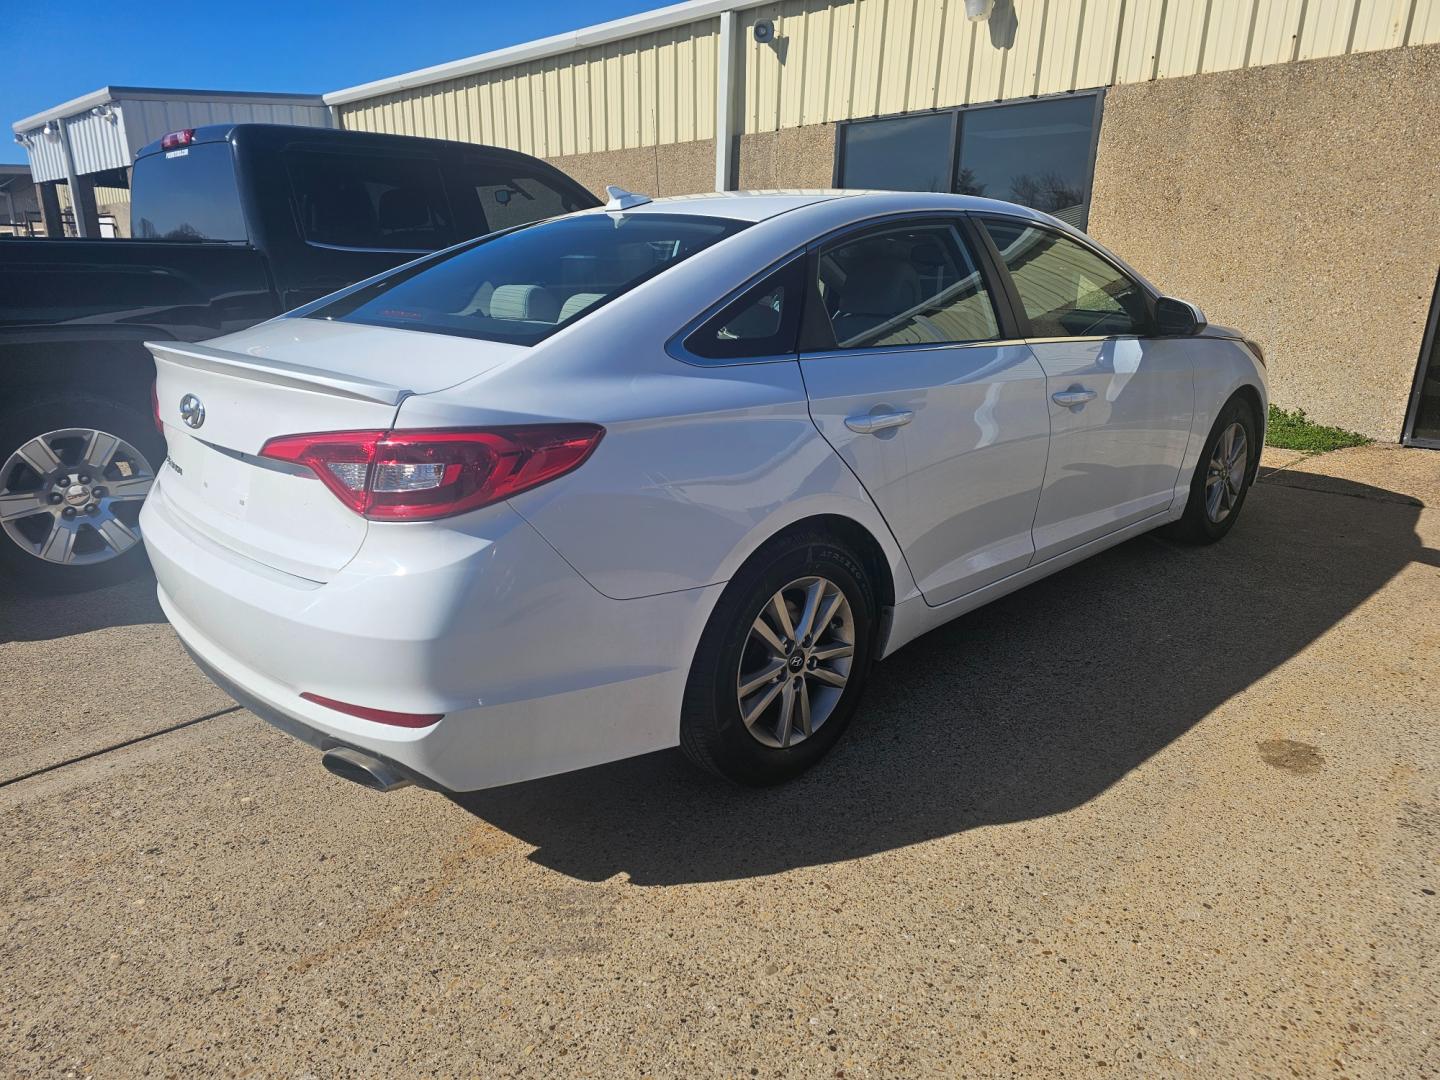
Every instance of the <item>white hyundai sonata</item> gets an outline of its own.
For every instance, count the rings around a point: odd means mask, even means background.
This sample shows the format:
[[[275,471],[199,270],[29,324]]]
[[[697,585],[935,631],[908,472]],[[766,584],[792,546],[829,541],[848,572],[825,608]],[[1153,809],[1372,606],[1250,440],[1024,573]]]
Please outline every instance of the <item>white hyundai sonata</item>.
[[[740,782],[763,785],[795,776],[833,747],[854,714],[872,664],[937,625],[1139,533],[1163,526],[1185,541],[1217,541],[1234,525],[1257,467],[1268,397],[1260,348],[1156,289],[1082,234],[1044,214],[989,199],[909,193],[775,193],[651,200],[617,191],[608,206],[484,237],[417,261],[247,331],[203,344],[151,343],[169,455],[140,518],[166,614],[204,671],[255,713],[321,749],[332,772],[381,790],[412,782],[447,790],[476,790],[680,745],[701,765]]]

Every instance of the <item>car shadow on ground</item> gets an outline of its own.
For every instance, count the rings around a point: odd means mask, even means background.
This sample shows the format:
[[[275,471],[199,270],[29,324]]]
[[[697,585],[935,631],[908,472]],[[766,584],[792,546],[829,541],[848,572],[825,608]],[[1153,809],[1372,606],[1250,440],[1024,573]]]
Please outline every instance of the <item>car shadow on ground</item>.
[[[0,583],[0,645],[15,641],[43,641],[67,637],[109,627],[163,623],[165,618],[156,598],[156,582],[147,568],[138,578],[124,583],[80,594],[56,596],[24,592]]]
[[[1413,561],[1436,562],[1415,533],[1419,504],[1403,496],[1344,480],[1327,480],[1320,490],[1261,483],[1251,495],[1244,517],[1224,544],[1194,549],[1143,536],[961,618],[913,643],[879,665],[852,729],[830,757],[796,783],[763,791],[736,789],[699,773],[671,751],[547,779],[455,797],[465,809],[535,847],[533,861],[580,880],[601,881],[622,873],[642,885],[728,880],[865,856],[980,826],[1030,819],[1069,810],[1092,799],[1331,628]],[[1298,718],[1278,714],[1256,717],[1257,740]]]

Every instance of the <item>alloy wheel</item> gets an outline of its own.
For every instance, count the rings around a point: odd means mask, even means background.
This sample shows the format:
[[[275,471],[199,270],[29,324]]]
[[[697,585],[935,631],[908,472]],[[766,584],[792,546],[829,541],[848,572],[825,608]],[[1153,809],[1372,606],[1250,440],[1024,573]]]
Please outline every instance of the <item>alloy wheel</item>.
[[[795,580],[774,594],[754,618],[741,654],[737,679],[737,704],[746,729],[763,745],[784,750],[812,736],[832,715],[848,681],[855,645],[855,621],[850,605],[841,589],[825,577],[811,576]]]
[[[1225,428],[1216,442],[1207,470],[1205,485],[1206,512],[1210,521],[1217,524],[1225,520],[1235,508],[1243,491],[1249,455],[1247,435],[1243,426],[1237,421]]]
[[[155,478],[153,468],[142,453],[127,441],[106,432],[82,427],[55,430],[31,439],[9,455],[0,468],[0,528],[19,547],[48,563],[77,566],[106,562],[133,548],[140,540],[139,509]]]

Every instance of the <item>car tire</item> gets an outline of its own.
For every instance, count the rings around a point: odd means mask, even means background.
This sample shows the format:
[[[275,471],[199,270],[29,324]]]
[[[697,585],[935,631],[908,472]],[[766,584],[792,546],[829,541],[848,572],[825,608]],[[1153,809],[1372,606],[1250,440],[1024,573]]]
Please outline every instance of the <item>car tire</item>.
[[[148,566],[137,520],[141,503],[165,455],[164,443],[151,418],[126,405],[96,397],[73,395],[33,400],[0,414],[0,580],[15,589],[44,593],[84,591],[120,582],[143,572]]]
[[[1218,542],[1234,527],[1258,469],[1260,449],[1260,426],[1253,407],[1246,399],[1236,395],[1221,410],[1205,443],[1194,473],[1185,510],[1181,518],[1164,529],[1165,535],[1180,542],[1199,545]]]
[[[681,747],[698,766],[743,786],[767,786],[793,779],[823,757],[840,739],[856,711],[872,664],[877,614],[875,594],[858,557],[844,545],[819,532],[804,531],[777,538],[750,558],[724,591],[704,631],[688,679],[681,719]],[[807,613],[813,608],[811,633],[804,633]],[[758,687],[745,694],[747,683]]]

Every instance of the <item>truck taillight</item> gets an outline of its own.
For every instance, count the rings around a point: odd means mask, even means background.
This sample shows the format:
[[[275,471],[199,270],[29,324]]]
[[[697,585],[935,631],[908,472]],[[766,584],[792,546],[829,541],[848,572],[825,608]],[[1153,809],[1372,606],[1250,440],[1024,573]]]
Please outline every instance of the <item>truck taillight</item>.
[[[160,145],[162,150],[169,150],[189,145],[194,141],[195,129],[182,129],[167,133],[162,137]]]
[[[559,477],[581,465],[600,442],[605,429],[591,424],[553,424],[479,429],[351,431],[290,435],[268,440],[259,455],[308,467],[348,508],[372,520],[420,521],[452,516],[498,502]]]

